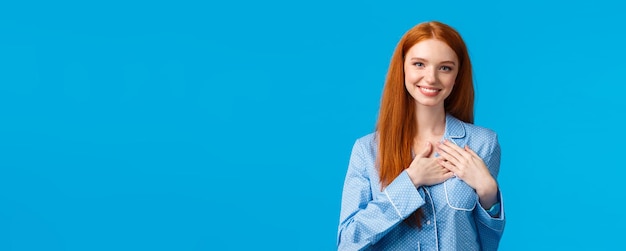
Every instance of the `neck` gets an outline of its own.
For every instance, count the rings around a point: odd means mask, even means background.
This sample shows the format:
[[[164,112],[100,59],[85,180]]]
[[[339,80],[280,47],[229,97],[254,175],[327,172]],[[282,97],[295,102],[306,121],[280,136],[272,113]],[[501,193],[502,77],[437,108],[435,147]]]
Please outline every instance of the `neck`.
[[[443,106],[437,107],[428,107],[417,105],[416,110],[416,119],[418,136],[421,137],[436,136],[443,135],[445,130],[445,119],[446,115],[445,110]]]

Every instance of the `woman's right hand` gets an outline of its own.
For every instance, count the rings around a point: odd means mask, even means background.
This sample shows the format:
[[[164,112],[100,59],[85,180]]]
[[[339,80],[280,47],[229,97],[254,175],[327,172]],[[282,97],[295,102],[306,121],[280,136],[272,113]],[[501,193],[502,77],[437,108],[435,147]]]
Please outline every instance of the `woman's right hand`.
[[[433,149],[432,144],[428,143],[424,149],[420,154],[416,155],[410,165],[407,169],[407,173],[417,189],[420,186],[426,186],[438,184],[443,182],[448,179],[453,177],[455,175],[448,169],[443,167],[438,163],[437,158],[429,158],[430,155]]]

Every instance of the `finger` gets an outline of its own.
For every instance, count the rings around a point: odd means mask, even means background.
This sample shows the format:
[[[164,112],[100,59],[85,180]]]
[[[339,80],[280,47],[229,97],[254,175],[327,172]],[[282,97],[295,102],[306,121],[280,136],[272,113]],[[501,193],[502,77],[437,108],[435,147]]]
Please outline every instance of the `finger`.
[[[444,178],[444,181],[451,178],[455,177],[455,174],[453,172],[449,171],[447,171],[447,172],[443,174]]]
[[[465,146],[465,150],[473,156],[472,161],[473,162],[475,166],[482,166],[486,168],[488,171],[488,168],[483,160],[477,153],[472,150],[467,146]]]
[[[439,176],[440,178],[440,182],[444,182],[449,179],[455,177],[455,174],[449,170],[444,168],[443,168]]]
[[[425,158],[429,157],[432,151],[432,146],[430,142],[427,142],[425,147],[423,151],[421,152],[420,156],[424,158]]]
[[[451,154],[459,155],[461,151],[465,151],[459,147],[453,142],[448,140],[444,140],[443,142],[439,142],[439,146],[446,149],[446,151],[450,153]]]
[[[465,159],[469,159],[471,158],[471,154],[468,154],[465,150],[454,143],[453,141],[449,140],[445,140],[444,143],[444,145],[449,147],[453,150],[455,151],[456,156],[458,160]]]
[[[475,152],[467,146],[465,146],[465,150],[473,157],[472,160],[475,164],[479,165],[483,165],[484,163],[482,158]]]
[[[454,149],[445,143],[445,140],[444,143],[438,143],[438,149],[439,149],[438,153],[443,156],[444,156],[450,161],[458,161],[461,159],[461,155]]]
[[[438,148],[440,149],[436,152],[440,154],[440,159],[452,162],[454,164],[459,164],[459,160],[457,160],[455,156],[452,155],[443,149],[442,148]]]
[[[476,153],[466,145],[464,148],[465,148],[465,151],[469,153],[474,157],[481,159],[477,154],[478,153]]]
[[[457,167],[452,163],[448,161],[445,161],[441,159],[438,160],[439,165],[440,165],[453,173],[457,173],[459,170],[459,168]]]

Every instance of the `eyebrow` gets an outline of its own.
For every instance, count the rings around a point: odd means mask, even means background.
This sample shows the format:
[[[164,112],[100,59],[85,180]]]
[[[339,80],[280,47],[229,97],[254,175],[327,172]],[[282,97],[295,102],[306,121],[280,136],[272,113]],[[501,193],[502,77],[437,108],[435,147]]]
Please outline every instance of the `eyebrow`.
[[[412,60],[416,60],[428,62],[428,60],[421,58],[417,57],[413,57],[409,59]],[[453,61],[449,61],[450,60],[446,61],[439,62],[441,63],[448,63],[456,66],[456,63]]]

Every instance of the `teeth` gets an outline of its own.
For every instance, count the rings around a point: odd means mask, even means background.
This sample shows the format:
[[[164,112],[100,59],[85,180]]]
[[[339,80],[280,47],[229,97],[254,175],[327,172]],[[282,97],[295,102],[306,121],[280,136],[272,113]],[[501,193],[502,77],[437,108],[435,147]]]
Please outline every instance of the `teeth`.
[[[432,89],[423,87],[419,87],[425,92],[434,93],[438,91],[438,89]]]

